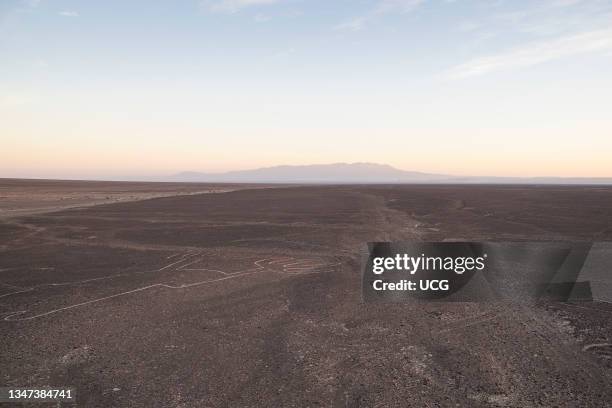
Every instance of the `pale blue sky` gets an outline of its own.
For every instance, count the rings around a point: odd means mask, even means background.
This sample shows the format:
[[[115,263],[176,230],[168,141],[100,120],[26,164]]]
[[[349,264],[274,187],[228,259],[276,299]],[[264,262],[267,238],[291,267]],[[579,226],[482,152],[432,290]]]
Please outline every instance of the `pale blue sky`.
[[[597,0],[485,1],[451,0],[238,0],[126,1],[0,0],[0,176],[117,178],[156,175],[185,170],[218,171],[272,165],[363,161],[387,163],[404,169],[459,174],[612,176],[612,1]]]

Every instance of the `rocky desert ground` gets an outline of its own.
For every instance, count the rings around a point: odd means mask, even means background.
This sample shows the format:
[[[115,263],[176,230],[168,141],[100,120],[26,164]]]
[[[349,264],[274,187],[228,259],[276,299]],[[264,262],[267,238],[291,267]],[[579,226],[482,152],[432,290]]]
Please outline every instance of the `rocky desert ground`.
[[[362,302],[360,282],[361,264],[367,242],[390,240],[565,240],[608,241],[612,239],[612,187],[391,185],[309,186],[236,186],[186,184],[55,182],[1,180],[0,229],[0,386],[74,386],[82,407],[606,407],[612,402],[612,306],[607,302],[544,303],[531,307],[511,302],[473,303],[371,304]]]

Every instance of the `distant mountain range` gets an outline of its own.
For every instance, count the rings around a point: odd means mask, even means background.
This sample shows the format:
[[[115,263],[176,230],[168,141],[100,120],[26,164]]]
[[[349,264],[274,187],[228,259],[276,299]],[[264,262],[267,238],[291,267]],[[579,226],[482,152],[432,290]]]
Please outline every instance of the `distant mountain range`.
[[[432,183],[441,184],[445,183],[470,184],[474,183],[479,184],[599,184],[603,185],[612,184],[612,178],[591,178],[537,177],[531,178],[509,177],[463,177],[401,170],[388,165],[369,163],[337,163],[318,165],[286,165],[248,170],[219,173],[182,172],[168,178],[167,181],[197,182],[258,183],[277,183],[366,184],[405,184],[416,183],[423,184]]]

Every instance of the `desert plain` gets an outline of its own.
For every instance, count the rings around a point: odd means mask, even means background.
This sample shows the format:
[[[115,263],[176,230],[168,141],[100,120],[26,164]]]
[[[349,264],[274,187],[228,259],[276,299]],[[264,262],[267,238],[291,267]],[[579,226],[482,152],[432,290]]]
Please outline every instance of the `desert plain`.
[[[369,241],[420,240],[561,240],[612,241],[612,187],[597,186],[403,185],[277,186],[182,183],[131,183],[23,180],[0,180],[0,386],[71,386],[77,389],[78,407],[605,407],[612,402],[612,304],[596,300],[577,303],[545,302],[530,307],[510,302],[472,303],[372,304],[362,302],[360,277],[363,257]]]

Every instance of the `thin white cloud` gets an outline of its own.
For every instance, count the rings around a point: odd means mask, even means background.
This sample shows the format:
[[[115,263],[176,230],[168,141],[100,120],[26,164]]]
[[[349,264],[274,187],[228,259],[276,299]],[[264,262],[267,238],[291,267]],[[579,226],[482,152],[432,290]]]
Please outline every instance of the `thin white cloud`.
[[[379,14],[382,14],[390,12],[399,12],[404,13],[409,12],[413,10],[424,2],[426,0],[381,0],[376,8],[376,12]]]
[[[363,15],[354,17],[335,26],[333,29],[343,31],[358,31],[364,28],[368,24],[386,14],[393,13],[407,13],[412,11],[426,1],[424,0],[379,0],[375,6]]]
[[[360,17],[355,17],[351,19],[338,24],[334,28],[335,30],[344,31],[358,31],[364,28],[367,23],[371,19],[366,16],[362,16]]]
[[[254,21],[258,23],[264,23],[269,21],[273,18],[271,16],[259,13],[260,14],[256,14],[253,18]]]
[[[566,57],[593,52],[604,52],[612,50],[612,29],[603,29],[563,37],[553,40],[535,42],[494,55],[476,58],[455,67],[447,72],[447,78],[456,79],[488,74],[494,72],[517,68],[527,67]]]
[[[41,1],[42,0],[21,0],[17,2],[17,6],[14,11],[18,13],[28,13],[33,11],[40,5]]]
[[[22,4],[26,7],[29,8],[35,8],[40,4],[40,0],[22,0],[21,3]]]
[[[585,0],[552,0],[547,4],[551,7],[569,7],[583,2]]]
[[[268,5],[280,2],[282,0],[204,0],[200,2],[201,7],[207,10],[212,12],[229,13],[234,13],[238,12],[243,9],[248,7],[257,6]]]
[[[66,10],[64,11],[60,11],[58,14],[65,17],[78,17],[79,15],[79,13],[75,11],[72,11]]]
[[[596,0],[545,0],[538,2],[533,2],[517,7],[512,3],[506,3],[505,11],[493,13],[476,22],[482,30],[491,31],[519,33],[537,36],[551,36],[575,33],[588,27],[592,30],[598,28],[609,27],[612,22],[612,2]]]
[[[464,33],[473,32],[481,28],[480,24],[473,21],[465,21],[461,23],[460,23],[457,30]]]

